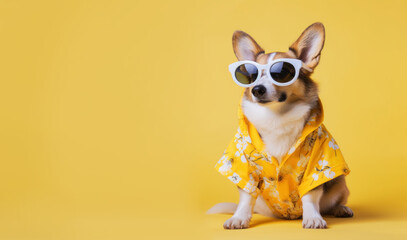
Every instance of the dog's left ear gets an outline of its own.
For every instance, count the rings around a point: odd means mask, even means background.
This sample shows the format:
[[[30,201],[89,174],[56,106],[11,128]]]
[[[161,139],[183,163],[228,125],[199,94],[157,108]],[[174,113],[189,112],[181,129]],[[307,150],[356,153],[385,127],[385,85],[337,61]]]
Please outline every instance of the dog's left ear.
[[[262,53],[264,53],[264,51],[254,39],[248,34],[242,31],[235,31],[232,38],[233,47],[235,54],[239,61],[246,60],[248,60],[255,61],[257,56]]]
[[[309,68],[314,69],[318,64],[320,59],[320,55],[324,45],[325,35],[325,31],[324,27],[322,23],[317,22],[309,26],[301,35],[291,46],[289,49],[295,54],[297,58],[303,61]]]

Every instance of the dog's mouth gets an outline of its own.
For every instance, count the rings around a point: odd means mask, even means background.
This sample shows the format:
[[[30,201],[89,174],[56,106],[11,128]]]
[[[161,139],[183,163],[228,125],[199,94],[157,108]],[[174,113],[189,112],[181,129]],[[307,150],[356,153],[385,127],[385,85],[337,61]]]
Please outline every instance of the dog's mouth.
[[[286,101],[287,97],[287,94],[284,92],[282,92],[278,100],[278,102],[282,102]]]
[[[258,103],[265,104],[272,102],[271,100],[257,100]]]
[[[285,102],[287,99],[287,94],[284,92],[282,92],[278,98],[277,101],[281,103],[281,102]],[[257,98],[256,101],[261,104],[266,104],[274,101],[267,99],[261,99]]]

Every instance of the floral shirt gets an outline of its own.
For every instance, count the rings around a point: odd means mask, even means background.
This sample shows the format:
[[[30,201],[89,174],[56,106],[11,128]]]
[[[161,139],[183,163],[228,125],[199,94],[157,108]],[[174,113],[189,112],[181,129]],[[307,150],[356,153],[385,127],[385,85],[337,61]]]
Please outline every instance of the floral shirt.
[[[321,102],[319,100],[321,114],[312,113],[302,132],[301,136],[282,159],[280,165],[276,158],[267,154],[264,144],[256,129],[247,119],[244,115],[241,106],[239,106],[239,126],[236,134],[230,143],[215,167],[218,172],[225,176],[239,187],[249,193],[256,197],[261,194],[275,215],[284,218],[295,219],[302,216],[302,208],[301,197],[308,192],[318,186],[341,175],[347,175],[350,171],[335,140],[322,123],[323,119],[323,111]]]

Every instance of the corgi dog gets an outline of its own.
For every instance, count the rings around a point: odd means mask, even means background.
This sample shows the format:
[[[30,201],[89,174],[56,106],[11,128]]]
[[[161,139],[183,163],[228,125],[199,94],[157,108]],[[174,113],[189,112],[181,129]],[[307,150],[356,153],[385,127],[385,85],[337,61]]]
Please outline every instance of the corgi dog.
[[[271,156],[277,166],[284,163],[287,154],[295,147],[307,125],[313,121],[312,117],[323,115],[318,94],[318,85],[312,80],[311,75],[319,63],[325,39],[325,30],[323,24],[318,22],[309,26],[289,48],[287,52],[276,52],[266,53],[252,37],[243,31],[235,31],[232,40],[234,53],[239,61],[237,65],[245,64],[245,71],[254,70],[248,75],[239,75],[238,67],[230,67],[233,76],[239,85],[246,87],[242,98],[241,107],[242,112],[248,124],[253,125],[264,145],[264,152]],[[223,224],[224,229],[241,229],[248,228],[253,212],[263,215],[293,219],[302,217],[302,227],[317,229],[327,228],[327,224],[321,215],[332,215],[338,217],[353,217],[353,211],[345,205],[350,194],[345,180],[348,170],[344,167],[343,173],[329,171],[335,167],[328,166],[329,160],[326,154],[315,156],[315,165],[309,166],[310,170],[315,171],[309,181],[312,187],[316,180],[321,180],[321,184],[305,192],[302,196],[291,189],[289,201],[285,199],[279,199],[285,204],[291,204],[292,208],[300,209],[300,214],[291,214],[294,210],[287,209],[288,214],[282,215],[276,214],[280,207],[269,203],[265,197],[270,196],[281,197],[284,187],[278,187],[280,194],[272,187],[267,196],[263,194],[253,194],[261,184],[269,186],[277,186],[273,182],[279,182],[284,175],[292,174],[293,168],[288,166],[282,170],[277,167],[277,180],[272,177],[260,177],[255,181],[250,177],[250,181],[257,182],[251,187],[246,187],[238,184],[241,178],[238,173],[227,177],[237,184],[240,198],[238,204],[228,203],[220,203],[208,210],[208,214],[219,213],[230,213],[234,215]],[[338,155],[337,145],[327,132],[327,142],[320,142],[332,150],[333,157]],[[318,127],[312,137],[306,137],[314,142],[325,136],[324,128]],[[226,156],[224,160],[228,165],[223,165],[221,171],[232,173],[230,169],[241,171],[233,166],[233,158],[228,162]],[[273,70],[273,63],[280,61],[284,71],[284,63],[288,66],[285,73]],[[254,160],[242,160],[243,164],[250,164],[257,166]],[[305,180],[297,173],[298,184],[302,184]],[[295,166],[304,166],[308,163],[298,162]],[[251,144],[253,139],[245,141]],[[309,171],[304,167],[304,172]],[[266,166],[259,168],[264,170]],[[290,201],[295,203],[286,203]]]

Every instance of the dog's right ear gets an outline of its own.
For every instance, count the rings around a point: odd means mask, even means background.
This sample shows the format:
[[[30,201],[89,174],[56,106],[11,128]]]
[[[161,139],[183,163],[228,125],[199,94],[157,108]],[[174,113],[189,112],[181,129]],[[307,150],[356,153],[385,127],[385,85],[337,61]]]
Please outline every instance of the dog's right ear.
[[[317,66],[319,62],[322,49],[323,49],[325,37],[325,32],[324,25],[318,22],[309,26],[301,35],[290,47],[289,49],[295,54],[297,58],[303,61],[309,68],[313,69]]]
[[[264,53],[264,51],[256,42],[251,36],[246,33],[242,31],[235,31],[232,39],[233,47],[235,54],[239,61],[245,60],[249,60],[254,61],[260,53]]]

